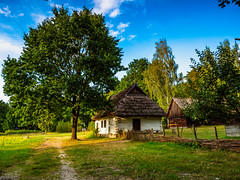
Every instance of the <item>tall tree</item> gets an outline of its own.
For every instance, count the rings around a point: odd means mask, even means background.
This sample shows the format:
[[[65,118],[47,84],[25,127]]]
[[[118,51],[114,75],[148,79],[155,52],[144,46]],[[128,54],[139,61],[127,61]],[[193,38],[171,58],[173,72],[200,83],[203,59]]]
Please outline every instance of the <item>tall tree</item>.
[[[31,99],[37,100],[37,103],[68,107],[71,108],[73,121],[72,128],[72,139],[77,139],[77,119],[83,114],[85,109],[96,109],[108,104],[104,95],[107,92],[112,89],[115,82],[114,76],[118,71],[122,70],[121,61],[122,52],[118,45],[118,40],[110,36],[102,15],[94,14],[86,8],[79,12],[75,11],[70,16],[67,10],[62,7],[59,9],[53,8],[53,17],[45,20],[35,28],[30,28],[29,33],[24,35],[25,46],[22,54],[18,60],[9,58],[4,62],[3,73],[3,77],[5,81],[4,92],[12,97],[10,98],[21,106],[27,106],[34,103]]]
[[[192,96],[196,101],[189,109],[187,113],[194,119],[205,120],[218,120],[224,122],[234,119],[239,119],[240,115],[240,63],[238,50],[238,46],[236,44],[232,49],[230,46],[230,42],[226,40],[218,46],[217,51],[213,53],[208,47],[203,51],[196,51],[199,57],[199,61],[191,60],[193,61],[192,70],[188,75],[188,79]]]
[[[178,77],[177,71],[178,67],[178,66],[175,62],[172,50],[167,44],[167,43],[166,39],[161,39],[159,40],[161,41],[156,43],[156,51],[153,57],[152,63],[149,65],[147,70],[143,73],[144,77],[144,81],[146,85],[151,97],[156,100],[159,105],[166,111],[171,99],[174,95],[174,91],[173,88],[176,83],[177,83]]]
[[[147,93],[148,90],[147,89],[144,83],[144,81],[143,72],[148,68],[149,62],[146,58],[142,58],[140,59],[135,59],[131,62],[130,62],[128,66],[128,70],[126,71],[126,75],[122,78],[120,82],[116,88],[116,93],[117,93],[129,87],[134,83],[137,83],[139,87],[140,87]]]
[[[4,124],[5,122],[7,117],[6,116],[9,109],[9,107],[8,103],[3,102],[5,101],[0,100],[0,132],[2,132],[6,129],[4,129]]]
[[[240,0],[218,0],[218,5],[222,8],[227,7],[225,6],[231,3],[235,3],[234,4],[240,7]]]

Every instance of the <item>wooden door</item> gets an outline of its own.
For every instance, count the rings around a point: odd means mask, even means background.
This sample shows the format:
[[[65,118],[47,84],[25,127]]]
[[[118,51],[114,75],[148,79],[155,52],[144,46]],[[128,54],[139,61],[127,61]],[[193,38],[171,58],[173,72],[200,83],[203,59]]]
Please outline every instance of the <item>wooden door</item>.
[[[142,130],[141,129],[140,126],[141,128],[140,119],[133,119],[133,130],[138,131]]]

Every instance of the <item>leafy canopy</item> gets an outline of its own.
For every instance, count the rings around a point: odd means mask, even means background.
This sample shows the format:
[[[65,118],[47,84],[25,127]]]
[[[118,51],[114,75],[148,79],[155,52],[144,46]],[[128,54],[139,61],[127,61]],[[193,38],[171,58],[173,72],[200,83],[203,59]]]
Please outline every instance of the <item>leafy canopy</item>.
[[[240,7],[240,0],[218,0],[219,5],[218,3],[218,5],[222,8],[227,7],[225,6],[230,4],[230,3],[234,4],[233,3],[238,6]]]
[[[7,95],[11,96],[10,100],[16,104],[21,111],[21,117],[25,118],[30,110],[34,112],[39,111],[44,104],[44,107],[41,114],[49,118],[53,117],[51,113],[68,106],[72,110],[73,124],[72,138],[76,139],[77,120],[79,116],[84,115],[87,110],[92,110],[100,108],[107,105],[104,94],[113,89],[116,82],[115,74],[122,69],[121,62],[122,51],[118,46],[118,40],[110,36],[102,15],[94,14],[86,8],[79,12],[75,10],[71,16],[63,7],[59,9],[53,9],[53,17],[45,20],[35,28],[30,28],[29,33],[24,35],[25,45],[21,57],[17,60],[9,57],[4,62],[3,73],[3,77],[5,81],[4,91]],[[56,108],[51,109],[54,105]]]
[[[174,86],[177,82],[178,80],[178,76],[182,76],[177,74],[178,65],[176,64],[172,50],[167,44],[167,43],[166,39],[161,39],[159,40],[161,41],[156,43],[156,51],[153,57],[153,61],[152,62],[148,67],[148,69],[144,71],[143,76],[144,78],[144,82],[150,94],[151,98],[155,99],[158,104],[166,111],[170,102],[172,97],[174,97]]]
[[[148,68],[149,62],[146,58],[143,58],[139,59],[135,59],[131,62],[129,63],[128,68],[128,69],[125,76],[122,78],[120,82],[116,88],[116,93],[120,92],[120,91],[124,90],[129,87],[134,83],[137,83],[140,88],[142,88],[146,94],[148,90],[147,89],[144,83],[144,81],[143,72]]]
[[[227,122],[231,120],[235,120],[239,119],[240,115],[240,70],[239,49],[237,43],[232,49],[230,46],[230,42],[226,40],[217,47],[217,52],[212,52],[208,47],[203,51],[196,50],[199,58],[199,62],[192,59],[193,64],[192,67],[192,71],[188,75],[188,81],[190,85],[191,95],[196,101],[193,106],[189,108],[187,113],[194,119],[205,120],[217,120],[223,122]]]

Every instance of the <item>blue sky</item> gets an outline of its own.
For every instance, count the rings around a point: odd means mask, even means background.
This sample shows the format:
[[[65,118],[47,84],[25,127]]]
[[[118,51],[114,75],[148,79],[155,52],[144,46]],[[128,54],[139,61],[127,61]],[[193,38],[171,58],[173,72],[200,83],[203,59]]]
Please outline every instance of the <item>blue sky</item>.
[[[146,57],[151,61],[155,48],[155,42],[157,42],[162,38],[166,38],[169,45],[172,49],[176,62],[179,66],[179,72],[183,72],[184,76],[190,69],[191,62],[190,57],[196,58],[195,49],[202,50],[208,45],[213,51],[223,40],[228,39],[233,46],[235,37],[240,37],[240,25],[239,21],[240,13],[240,7],[234,5],[230,5],[222,9],[218,5],[217,0],[51,0],[47,1],[43,0],[0,0],[0,69],[1,71],[3,61],[9,55],[16,58],[20,55],[24,44],[23,35],[29,31],[29,27],[35,27],[44,19],[52,16],[51,10],[53,6],[59,6],[63,5],[71,12],[74,10],[81,10],[84,5],[88,8],[92,8],[94,12],[101,13],[105,16],[106,24],[109,29],[110,35],[114,36],[120,40],[119,47],[123,48],[124,55],[122,59],[122,63],[125,67],[134,59]],[[0,77],[0,99],[7,101],[8,97],[4,96],[2,88],[4,83],[2,77]],[[120,79],[125,73],[120,71],[117,75]]]

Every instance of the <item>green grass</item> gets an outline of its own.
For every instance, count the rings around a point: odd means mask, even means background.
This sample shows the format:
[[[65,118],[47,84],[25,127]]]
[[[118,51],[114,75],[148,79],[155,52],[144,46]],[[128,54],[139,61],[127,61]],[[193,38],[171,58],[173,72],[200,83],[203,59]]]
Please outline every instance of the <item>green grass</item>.
[[[0,139],[0,176],[7,173],[13,173],[17,170],[21,170],[20,179],[26,179],[28,176],[31,179],[36,179],[42,175],[46,174],[49,170],[54,172],[59,166],[59,161],[56,157],[56,150],[49,149],[43,150],[38,150],[39,145],[47,138],[54,136],[54,134],[45,135],[39,134],[38,135],[34,134],[30,134],[28,139],[26,134],[22,135],[1,136]],[[53,169],[50,168],[53,167]],[[3,143],[4,140],[4,145]]]
[[[22,168],[20,176],[20,179],[47,179],[45,178],[52,179],[59,179],[60,176],[59,171],[61,165],[60,160],[57,156],[59,154],[57,154],[55,149],[43,149],[45,150],[41,150],[35,151],[25,164]]]
[[[115,142],[109,142],[98,144],[93,143],[88,145],[80,143],[77,145],[67,149],[66,153],[70,156],[76,170],[81,177],[87,178],[101,179],[105,178],[112,179],[126,178],[139,179],[175,179],[179,178],[184,179],[214,179],[218,178],[229,179],[240,179],[240,159],[239,154],[233,152],[219,151],[215,151],[197,148],[192,148],[188,146],[171,143],[165,143],[149,142],[145,143],[141,142],[122,142],[117,141]]]
[[[22,136],[16,135],[12,136],[1,136],[0,141],[0,174],[8,168],[16,165],[20,165],[24,164],[27,159],[32,155],[33,151],[33,150],[43,139],[39,137],[33,137],[35,138],[29,137],[31,138],[27,139],[26,136],[22,138]]]
[[[91,138],[91,132],[78,133],[79,141],[70,141],[71,133],[55,133],[32,135],[27,139],[25,134],[23,139],[20,135],[8,136],[0,136],[0,177],[8,172],[13,173],[18,170],[18,179],[61,179],[60,175],[61,164],[58,149],[53,147],[42,148],[41,144],[46,140],[62,139],[63,144],[63,148],[79,177],[86,179],[214,179],[218,178],[225,179],[240,179],[240,157],[238,153],[232,152],[199,148],[195,144],[191,147],[187,144],[162,143],[154,142],[145,142],[119,141],[118,139],[100,138]],[[202,127],[197,131],[202,133],[202,137],[207,138],[211,138],[211,127],[206,127],[208,132],[204,132]],[[187,135],[191,138],[191,133],[184,129]],[[1,143],[3,138],[5,138],[3,147]],[[221,136],[224,138],[224,134]]]
[[[220,139],[240,139],[240,137],[226,137],[225,128],[226,127],[222,125],[218,125],[216,126],[202,126],[196,127],[196,130],[198,139],[215,139],[214,127],[218,128],[217,129],[218,137]],[[183,128],[182,137],[187,138],[195,139],[194,138],[193,129],[191,128]],[[167,129],[165,130],[166,136],[172,136],[177,137],[177,134],[172,134],[172,129]],[[179,133],[181,137],[181,128],[179,128]]]

